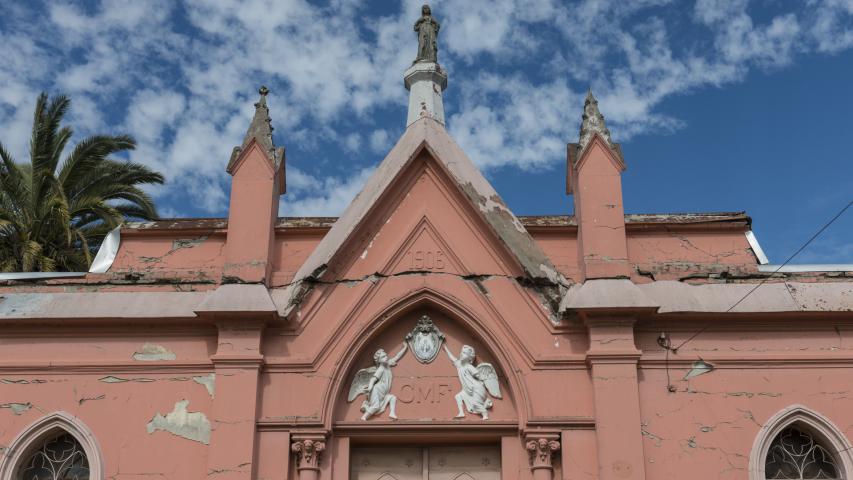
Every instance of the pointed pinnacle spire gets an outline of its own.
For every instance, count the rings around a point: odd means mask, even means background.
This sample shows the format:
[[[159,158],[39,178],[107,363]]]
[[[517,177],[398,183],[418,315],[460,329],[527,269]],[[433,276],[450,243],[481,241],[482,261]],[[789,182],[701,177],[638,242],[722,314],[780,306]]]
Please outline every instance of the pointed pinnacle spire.
[[[265,153],[271,162],[277,167],[281,164],[284,153],[284,149],[280,147],[277,151],[273,141],[272,135],[273,129],[266,101],[269,90],[266,86],[261,86],[258,91],[260,96],[258,101],[254,104],[255,110],[254,116],[241,145],[234,148],[228,166],[226,170],[230,173],[235,162],[243,150],[254,139]]]
[[[596,132],[608,143],[609,147],[613,147],[610,131],[606,126],[604,117],[600,112],[598,108],[598,101],[594,96],[590,88],[587,93],[584,105],[584,110],[581,123],[578,143],[579,147],[579,151],[583,151]]]
[[[259,90],[260,99],[255,104],[255,114],[244,139],[242,146],[244,148],[253,137],[260,144],[265,151],[269,152],[272,157],[274,154],[274,147],[272,137],[272,133],[273,129],[269,115],[269,110],[266,103],[266,98],[270,90],[265,86],[261,86]]]

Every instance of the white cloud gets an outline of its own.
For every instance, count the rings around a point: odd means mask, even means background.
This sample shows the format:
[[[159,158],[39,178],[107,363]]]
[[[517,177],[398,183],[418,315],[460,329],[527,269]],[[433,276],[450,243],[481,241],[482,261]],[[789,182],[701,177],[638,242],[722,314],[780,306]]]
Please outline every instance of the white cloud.
[[[354,132],[345,136],[343,140],[344,147],[347,151],[352,152],[357,152],[360,150],[362,143],[362,139],[360,133]]]
[[[378,154],[386,154],[390,148],[390,136],[387,130],[383,129],[376,129],[370,134],[369,141],[371,152]]]
[[[125,127],[139,139],[148,142],[156,142],[161,138],[164,128],[171,127],[185,109],[186,105],[185,97],[180,93],[170,90],[157,90],[145,89],[136,93],[130,101]]]
[[[792,50],[798,43],[801,28],[795,14],[790,13],[774,17],[767,25],[756,26],[748,13],[746,0],[698,0],[695,7],[695,15],[699,22],[713,29],[715,38],[715,44],[725,60],[736,63],[740,62],[755,61],[766,65],[779,66],[788,64],[791,60]]]
[[[414,24],[422,2],[401,1],[389,15],[368,17],[361,1],[335,0],[321,5],[302,0],[198,0],[181,5],[167,0],[104,0],[84,10],[75,3],[49,3],[46,16],[19,6],[5,10],[9,18],[0,33],[0,140],[20,159],[26,156],[33,102],[39,90],[64,91],[73,97],[72,119],[79,136],[106,129],[108,133],[133,133],[140,145],[130,157],[164,172],[170,183],[153,191],[161,198],[187,193],[193,205],[211,213],[224,211],[229,181],[223,170],[233,146],[240,143],[250,119],[258,85],[267,84],[274,93],[268,98],[278,143],[317,153],[330,146],[352,153],[385,154],[402,128],[402,112],[397,126],[384,125],[373,113],[386,107],[405,110],[406,94],[400,78],[415,54]],[[562,163],[566,142],[575,140],[584,90],[592,85],[617,142],[642,133],[677,130],[682,122],[659,112],[659,104],[674,95],[738,81],[754,68],[781,68],[814,51],[833,53],[853,47],[853,0],[809,0],[806,4],[776,1],[773,16],[756,15],[749,0],[698,0],[687,14],[672,0],[491,1],[441,0],[432,5],[441,23],[440,59],[450,73],[450,86],[459,104],[448,104],[448,127],[467,153],[483,168],[541,169]],[[360,186],[363,164],[352,166],[359,174],[339,178],[302,163],[317,160],[288,157],[289,195],[283,206],[311,213],[338,213]]]
[[[812,18],[813,25],[810,32],[816,42],[819,51],[833,53],[853,47],[853,0],[809,0],[808,5]]]
[[[565,151],[565,141],[571,137],[570,130],[577,126],[577,110],[566,107],[576,103],[581,94],[572,92],[564,81],[557,80],[549,84],[533,84],[522,78],[508,78],[493,74],[483,74],[463,90],[463,104],[459,111],[448,120],[451,133],[474,162],[482,168],[497,167],[513,165],[528,169],[540,167],[553,163],[554,156]]]
[[[308,176],[301,172],[296,175],[301,177],[297,184],[300,188],[294,188],[280,201],[279,216],[317,216],[340,215],[360,190],[373,172],[373,167],[360,170],[347,178],[327,177],[321,179]]]

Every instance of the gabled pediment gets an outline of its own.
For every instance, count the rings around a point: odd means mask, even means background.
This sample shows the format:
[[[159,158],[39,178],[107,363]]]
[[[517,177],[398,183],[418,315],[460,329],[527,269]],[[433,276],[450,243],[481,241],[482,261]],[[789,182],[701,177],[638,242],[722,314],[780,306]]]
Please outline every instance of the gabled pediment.
[[[509,210],[494,189],[448,134],[442,125],[432,119],[424,118],[411,125],[376,170],[359,193],[297,272],[285,293],[286,303],[280,306],[280,315],[287,316],[316,282],[335,280],[334,276],[341,273],[340,268],[331,274],[329,268],[339,256],[352,253],[344,247],[358,234],[360,228],[382,212],[393,212],[393,202],[400,200],[394,193],[403,182],[410,181],[416,169],[424,169],[423,159],[427,158],[449,183],[486,231],[481,233],[492,238],[505,257],[511,259],[516,275],[529,284],[560,288],[568,283],[558,272],[513,213]],[[432,233],[426,232],[431,241],[437,241],[434,228]],[[377,265],[375,273],[382,273]],[[440,232],[445,236],[453,232]]]
[[[588,160],[593,157],[606,159],[616,171],[621,172],[625,171],[627,167],[624,160],[620,144],[611,142],[595,132],[589,139],[587,144],[583,149],[579,143],[571,143],[567,145],[567,172],[566,193],[570,195],[573,194],[573,177],[579,173],[589,161]]]
[[[444,236],[427,216],[423,216],[391,258],[382,272],[385,275],[395,275],[407,272],[418,271],[432,271],[455,275],[464,275],[469,273],[453,248],[448,243]]]

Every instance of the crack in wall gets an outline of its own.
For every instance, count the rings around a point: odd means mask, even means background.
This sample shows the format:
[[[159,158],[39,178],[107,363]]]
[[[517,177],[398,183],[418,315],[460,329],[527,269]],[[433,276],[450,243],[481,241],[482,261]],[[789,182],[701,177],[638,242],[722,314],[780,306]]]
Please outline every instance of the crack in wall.
[[[101,400],[106,399],[105,394],[101,394],[101,395],[94,397],[83,397],[78,400],[78,404],[81,405],[88,401]]]
[[[109,375],[98,379],[98,381],[106,383],[115,383],[134,382],[145,383],[154,382],[157,380],[150,378],[141,377],[129,378],[125,378],[113,376]]]
[[[399,277],[414,276],[440,276],[458,278],[466,282],[471,282],[484,296],[489,294],[484,282],[497,278],[506,279],[518,283],[521,287],[532,291],[541,299],[549,314],[550,320],[556,324],[560,321],[559,306],[563,292],[568,289],[571,285],[567,283],[553,281],[549,279],[524,276],[515,276],[499,273],[463,274],[425,270],[408,270],[389,274],[376,272],[355,278],[339,278],[332,280],[325,280],[321,279],[322,274],[327,270],[325,265],[315,270],[312,274],[300,280],[273,286],[277,288],[284,288],[293,287],[299,289],[293,295],[290,307],[298,305],[311,290],[317,285],[343,285],[352,287],[364,282],[376,283],[380,280]]]

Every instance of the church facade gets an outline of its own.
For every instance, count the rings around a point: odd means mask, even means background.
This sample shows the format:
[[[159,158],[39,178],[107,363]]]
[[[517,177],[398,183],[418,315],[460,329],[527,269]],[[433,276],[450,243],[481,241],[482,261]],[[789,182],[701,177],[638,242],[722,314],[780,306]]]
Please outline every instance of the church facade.
[[[127,224],[110,239],[121,238],[102,273],[7,277],[0,286],[0,480],[110,479],[321,480],[671,479],[853,479],[853,279],[845,268],[784,269],[772,276],[744,213],[624,214],[620,177],[628,162],[610,134],[591,92],[586,99],[578,142],[567,144],[567,191],[574,201],[574,215],[516,216],[445,130],[441,94],[448,82],[435,53],[438,24],[425,8],[417,60],[404,76],[411,95],[407,129],[345,212],[338,218],[279,217],[278,205],[287,185],[284,149],[274,146],[264,88],[243,144],[233,150],[227,169],[232,183],[227,219],[176,219]]]

